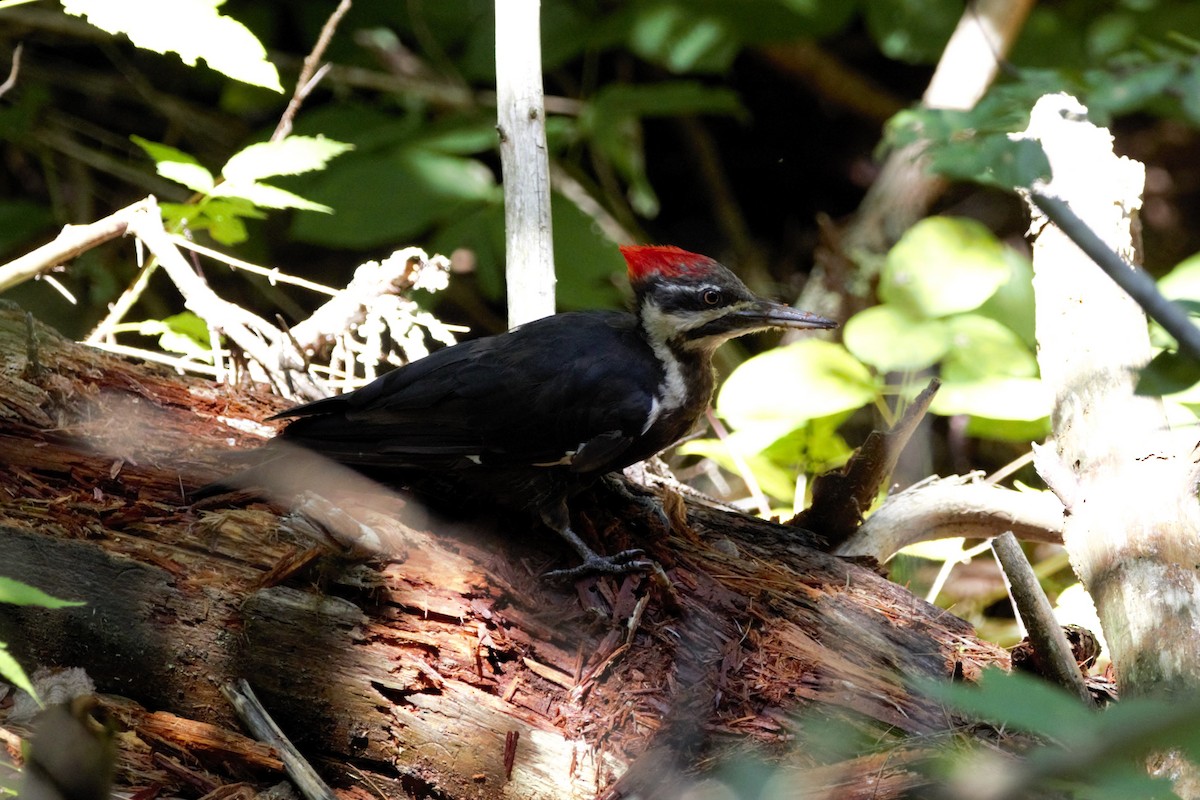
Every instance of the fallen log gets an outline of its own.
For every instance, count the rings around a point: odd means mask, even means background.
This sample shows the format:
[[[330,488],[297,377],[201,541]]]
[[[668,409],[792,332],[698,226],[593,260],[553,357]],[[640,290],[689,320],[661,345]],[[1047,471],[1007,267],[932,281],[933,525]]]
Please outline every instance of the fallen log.
[[[954,720],[939,704],[910,690],[911,678],[971,677],[987,664],[1008,664],[1005,651],[977,639],[968,623],[925,603],[863,565],[814,549],[819,538],[800,530],[674,498],[670,533],[610,496],[580,505],[578,530],[604,551],[640,546],[663,566],[669,586],[645,576],[593,579],[562,589],[538,577],[573,557],[552,534],[507,517],[401,526],[391,534],[387,557],[363,558],[312,538],[312,528],[287,510],[244,494],[190,506],[183,492],[228,470],[227,455],[264,441],[259,421],[286,404],[260,391],[230,388],[123,360],[64,339],[11,306],[0,307],[0,573],[87,605],[70,609],[0,606],[0,635],[23,665],[83,667],[101,692],[128,698],[147,710],[235,732],[238,725],[220,688],[244,677],[284,731],[342,797],[668,797],[750,759],[792,782],[834,787],[837,797],[899,797],[926,780],[915,766],[925,737],[953,730]],[[122,736],[118,781],[182,791],[178,771],[130,766],[169,745],[134,716],[122,719],[139,746]],[[175,743],[170,757],[186,756],[218,786],[244,782],[258,792],[282,779],[260,757],[253,764]],[[889,756],[831,753],[813,746],[832,718],[897,749]]]

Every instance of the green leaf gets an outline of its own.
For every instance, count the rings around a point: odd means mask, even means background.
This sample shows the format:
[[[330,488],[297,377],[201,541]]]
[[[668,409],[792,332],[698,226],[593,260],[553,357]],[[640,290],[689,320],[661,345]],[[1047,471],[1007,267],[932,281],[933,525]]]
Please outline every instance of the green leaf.
[[[907,231],[887,255],[878,293],[885,301],[902,307],[915,317],[934,318],[976,309],[995,293],[1010,277],[1011,270],[1004,246],[981,224],[972,220],[946,217],[930,217],[919,222]]]
[[[1053,399],[1048,388],[1038,378],[994,377],[972,382],[944,382],[931,404],[931,412],[946,416],[965,414],[999,420],[1009,420],[1033,422],[1048,416],[1052,409]]]
[[[1135,389],[1135,394],[1153,396],[1172,395],[1183,392],[1200,382],[1200,364],[1191,356],[1181,352],[1161,351],[1140,371]]]
[[[962,13],[962,2],[957,0],[870,0],[863,5],[867,28],[884,54],[890,58],[911,63],[934,63],[940,56]]]
[[[1159,98],[1180,76],[1180,64],[1173,61],[1147,63],[1131,69],[1100,69],[1088,71],[1086,78],[1091,87],[1085,98],[1089,114],[1101,122],[1142,109],[1151,101]]]
[[[1009,191],[1015,188],[1030,188],[1035,182],[1048,180],[1053,172],[1040,142],[1028,139],[1014,139],[1005,134],[967,134],[958,137],[930,148],[930,166],[933,171],[952,179],[967,180]]]
[[[196,192],[207,195],[212,191],[215,183],[212,173],[201,165],[170,161],[164,161],[156,163],[156,170],[158,174],[167,179],[179,183]]]
[[[16,580],[6,577],[0,577],[0,603],[7,603],[16,605],[37,606],[53,609],[86,605],[81,601],[75,601],[63,600],[50,595],[37,588]]]
[[[215,187],[211,193],[211,197],[241,198],[259,207],[277,209],[286,209],[291,208],[333,214],[333,207],[311,201],[292,192],[263,183],[244,183],[228,181]]]
[[[916,681],[920,690],[961,712],[977,718],[1064,741],[1070,741],[1096,724],[1096,716],[1075,697],[1044,680],[1017,673],[1008,674],[993,668],[984,671],[976,685],[923,680]]]
[[[158,174],[168,179],[181,184],[194,191],[205,194],[211,191],[215,182],[212,173],[201,165],[195,157],[176,148],[148,140],[136,135],[131,135],[130,139],[144,151],[155,162]]]
[[[137,135],[131,135],[130,140],[143,150],[154,162],[174,162],[199,165],[199,161],[193,156],[179,149],[159,143],[153,142]]]
[[[218,13],[222,0],[71,0],[61,0],[66,13],[86,18],[89,23],[112,34],[125,33],[136,46],[159,53],[176,52],[184,63],[194,66],[202,57],[210,68],[243,82],[282,92],[277,70],[266,57],[266,51],[261,42],[239,21]]]
[[[1035,420],[999,420],[976,415],[968,416],[965,430],[966,436],[1026,444],[1043,440],[1050,432],[1050,424],[1048,416]]]
[[[252,144],[231,157],[222,170],[222,175],[229,181],[235,183],[253,183],[265,178],[282,175],[294,175],[321,169],[332,159],[352,149],[353,145],[328,139],[322,136],[290,136],[278,141]]]
[[[1026,256],[1006,247],[1004,253],[1010,272],[1009,279],[986,301],[977,309],[976,313],[993,319],[1009,328],[1031,349],[1036,346],[1034,292],[1032,282],[1032,264]]]
[[[736,429],[765,424],[780,427],[780,435],[812,419],[858,408],[873,401],[879,388],[870,371],[841,345],[814,339],[809,339],[763,353],[746,361],[733,372],[721,387],[716,406],[718,413]]]
[[[728,68],[737,52],[739,43],[733,35],[728,22],[720,16],[680,4],[649,4],[637,12],[630,34],[629,48],[635,53],[676,73],[693,72],[721,72]]]
[[[1169,272],[1157,281],[1158,287],[1163,295],[1171,299],[1200,301],[1200,252],[1186,258],[1178,264]]]
[[[857,358],[881,372],[914,371],[930,367],[943,357],[950,345],[948,330],[943,321],[920,319],[911,316],[898,306],[885,304],[866,309],[849,319],[844,328],[844,341],[847,348]]]
[[[165,351],[211,360],[211,351],[208,325],[192,312],[183,312],[160,320],[149,320],[124,326],[117,326],[121,329],[128,329],[145,336],[158,336],[158,346]]]
[[[594,220],[567,198],[556,192],[552,192],[551,205],[555,260],[557,275],[556,296],[558,307],[564,310],[594,308],[598,306],[619,307],[622,303],[622,297],[617,287],[625,271],[625,263],[615,243],[606,237]]]
[[[762,491],[769,496],[779,502],[792,503],[796,485],[796,474],[783,468],[758,452],[742,452],[734,433],[727,440],[713,439],[702,439],[690,440],[679,445],[677,452],[686,455],[695,455],[711,459],[728,472],[739,475],[739,465],[730,450],[736,450],[743,461],[749,468]]]
[[[991,318],[976,314],[964,314],[948,318],[946,322],[949,332],[950,350],[943,363],[941,375],[945,382],[968,383],[999,377],[1035,377],[1039,374],[1036,358],[1026,344],[1009,328]]]
[[[0,642],[0,677],[37,699],[37,692],[22,667],[12,656],[4,642]]]
[[[493,173],[479,161],[420,148],[403,146],[394,150],[347,154],[335,169],[301,177],[305,195],[337,209],[337,215],[297,214],[292,227],[293,236],[301,241],[328,247],[347,247],[365,249],[411,239],[427,231],[437,223],[448,223],[476,210],[481,204],[497,201],[500,197]]]
[[[33,239],[53,225],[54,217],[50,209],[43,205],[27,200],[15,199],[0,201],[0,253],[3,253]]]
[[[629,198],[632,206],[641,216],[654,217],[658,211],[658,200],[647,176],[641,124],[643,117],[676,116],[701,113],[718,114],[738,114],[743,111],[736,94],[727,89],[708,87],[693,81],[677,81],[644,85],[613,84],[601,90],[585,108],[579,119],[579,130],[629,184]]]

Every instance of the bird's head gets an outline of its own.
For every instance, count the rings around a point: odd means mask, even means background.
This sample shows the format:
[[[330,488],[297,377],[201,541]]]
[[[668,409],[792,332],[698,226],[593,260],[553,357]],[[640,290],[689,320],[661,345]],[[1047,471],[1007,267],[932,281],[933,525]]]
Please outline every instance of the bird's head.
[[[727,268],[711,258],[670,246],[622,246],[621,251],[627,263],[630,282],[635,292],[639,319],[652,340],[691,350],[712,351],[724,341],[753,332],[772,328],[825,329],[836,327],[836,323],[822,317],[762,298],[754,294]]]

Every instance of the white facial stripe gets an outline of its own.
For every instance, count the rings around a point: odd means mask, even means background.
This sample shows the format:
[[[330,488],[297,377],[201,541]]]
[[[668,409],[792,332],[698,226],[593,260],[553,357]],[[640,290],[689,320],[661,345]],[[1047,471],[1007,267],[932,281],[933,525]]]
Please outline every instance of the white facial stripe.
[[[642,319],[649,341],[656,355],[664,365],[665,377],[658,390],[661,400],[661,407],[656,409],[652,405],[652,417],[664,411],[671,411],[683,405],[687,398],[686,384],[678,361],[667,342],[681,331],[677,315],[664,313],[657,305],[652,303],[643,308]]]

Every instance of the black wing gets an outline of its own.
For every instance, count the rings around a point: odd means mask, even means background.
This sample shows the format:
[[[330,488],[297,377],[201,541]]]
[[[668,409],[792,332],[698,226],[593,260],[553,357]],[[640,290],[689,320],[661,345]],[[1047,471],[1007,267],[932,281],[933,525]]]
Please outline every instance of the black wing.
[[[282,437],[346,463],[382,467],[428,466],[443,468],[476,464],[570,464],[579,472],[607,471],[629,463],[621,457],[648,423],[655,391],[663,378],[658,362],[637,332],[635,317],[621,312],[580,312],[560,314],[524,325],[508,333],[458,344],[391,372],[359,390],[292,409],[277,416],[296,418],[282,433]]]

